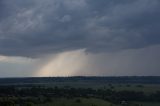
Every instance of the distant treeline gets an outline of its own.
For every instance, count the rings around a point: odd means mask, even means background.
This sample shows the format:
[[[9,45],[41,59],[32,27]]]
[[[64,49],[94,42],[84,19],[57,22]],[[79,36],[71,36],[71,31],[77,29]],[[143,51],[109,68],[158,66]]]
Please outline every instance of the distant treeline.
[[[95,77],[97,76],[91,77],[78,76],[76,77],[38,77],[22,78],[0,78],[0,84],[29,84],[46,83],[63,82],[84,82],[82,81],[87,82],[85,81],[90,82],[107,83],[132,83],[149,84],[160,84],[160,76],[131,76],[115,77]]]
[[[108,101],[109,101],[112,103],[118,104],[122,102],[122,101],[126,101],[128,102],[133,101],[152,102],[159,102],[160,100],[160,92],[158,91],[154,93],[146,95],[144,92],[136,91],[125,91],[127,90],[121,91],[115,91],[111,89],[97,89],[97,90],[90,88],[79,88],[65,87],[61,88],[57,87],[52,88],[40,87],[22,88],[18,88],[13,86],[1,86],[0,89],[0,102],[1,104],[7,101],[11,101],[14,103],[22,104],[27,101],[28,102],[32,102],[35,104],[40,103],[40,101],[44,103],[45,102],[47,102],[51,100],[51,98],[66,98],[70,99],[78,97],[87,98],[95,98],[102,99]]]

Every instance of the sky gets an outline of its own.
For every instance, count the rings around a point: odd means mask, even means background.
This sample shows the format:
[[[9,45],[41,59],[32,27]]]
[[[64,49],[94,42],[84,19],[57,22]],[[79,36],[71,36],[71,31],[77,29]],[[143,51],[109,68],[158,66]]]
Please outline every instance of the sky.
[[[160,76],[160,0],[24,0],[0,0],[0,77],[26,77],[57,76]]]

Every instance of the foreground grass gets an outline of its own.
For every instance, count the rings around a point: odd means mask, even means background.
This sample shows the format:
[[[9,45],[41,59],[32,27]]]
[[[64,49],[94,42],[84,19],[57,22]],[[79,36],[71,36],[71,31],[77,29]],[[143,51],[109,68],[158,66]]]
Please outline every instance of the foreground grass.
[[[139,103],[139,106],[160,106],[160,101],[159,103],[155,103],[154,101],[154,103],[150,102],[134,102],[130,103],[133,104],[130,106],[138,106]]]
[[[88,98],[76,98],[72,99],[60,98],[59,99],[57,98],[55,99],[53,99],[52,102],[44,104],[34,105],[35,106],[160,106],[160,103],[143,102],[131,102],[125,105],[115,104],[109,102],[104,100],[92,98],[86,99]]]
[[[40,102],[39,100],[39,103],[35,104],[32,102],[27,102],[24,104],[19,105],[17,104],[14,105],[9,103],[12,103],[10,102],[9,101],[7,105],[0,104],[0,106],[160,106],[160,102],[135,102],[137,101],[133,102],[129,102],[126,104],[122,105],[121,103],[115,104],[101,99],[91,98],[74,98],[70,99],[66,98],[52,98],[50,101],[46,102]],[[12,100],[14,99],[13,97]],[[33,97],[32,99],[34,99]]]
[[[117,105],[113,105],[113,104],[103,100],[91,98],[90,99],[82,98],[77,98],[71,99],[61,98],[59,99],[53,99],[53,101],[52,102],[41,105],[36,105],[39,106],[115,106]]]

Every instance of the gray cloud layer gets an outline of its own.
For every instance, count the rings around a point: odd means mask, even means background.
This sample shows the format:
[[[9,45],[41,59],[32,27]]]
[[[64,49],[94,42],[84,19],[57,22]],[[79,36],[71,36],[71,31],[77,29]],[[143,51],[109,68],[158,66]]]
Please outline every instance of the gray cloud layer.
[[[20,0],[0,0],[0,55],[21,56],[25,56],[34,57],[43,55],[47,54],[60,52],[68,50],[74,50],[84,48],[89,52],[98,52],[115,51],[120,50],[141,48],[149,46],[156,45],[160,44],[160,20],[160,0],[28,0],[24,1]]]

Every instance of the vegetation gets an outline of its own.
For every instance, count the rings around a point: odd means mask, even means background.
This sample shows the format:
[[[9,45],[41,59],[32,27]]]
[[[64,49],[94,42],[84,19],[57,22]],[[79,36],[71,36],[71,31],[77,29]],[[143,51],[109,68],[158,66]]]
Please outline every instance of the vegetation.
[[[117,91],[110,89],[100,89],[84,88],[79,88],[65,87],[61,88],[57,87],[57,86],[53,88],[41,87],[40,87],[20,88],[13,86],[1,86],[0,89],[0,104],[6,106],[12,106],[16,104],[23,104],[29,106],[30,106],[38,104],[43,104],[50,103],[54,102],[55,99],[59,98],[65,98],[64,101],[65,99],[70,100],[75,99],[74,102],[74,103],[78,104],[82,103],[82,100],[79,98],[84,98],[89,99],[94,98],[97,100],[101,100],[106,101],[106,103],[116,104],[119,105],[124,101],[128,104],[134,101],[141,102],[154,102],[156,103],[160,101],[160,91],[147,95],[143,92],[139,91],[125,91],[127,90],[121,91]]]
[[[98,87],[92,87],[93,85],[96,86],[98,81],[89,82],[76,80],[77,85],[79,84],[82,86],[74,86],[73,86],[75,82],[74,80],[69,84],[73,84],[72,86],[68,85],[63,85],[58,86],[59,85],[58,83],[62,83],[64,82],[59,82],[57,81],[57,87],[52,83],[51,82],[49,86],[45,84],[27,84],[23,83],[19,84],[11,84],[5,83],[7,84],[1,84],[0,89],[0,105],[3,106],[159,106],[160,104],[160,95],[159,84],[152,84],[146,83],[148,84],[136,83],[113,83],[112,81],[108,83],[104,83],[103,80],[99,81],[102,85]],[[87,86],[83,86],[80,84],[84,84],[82,83],[87,83],[92,85],[91,87]]]

